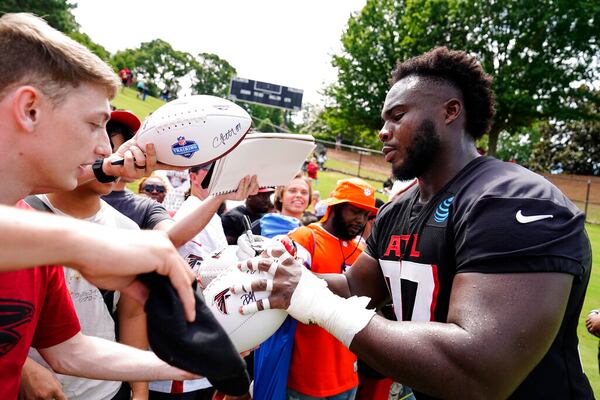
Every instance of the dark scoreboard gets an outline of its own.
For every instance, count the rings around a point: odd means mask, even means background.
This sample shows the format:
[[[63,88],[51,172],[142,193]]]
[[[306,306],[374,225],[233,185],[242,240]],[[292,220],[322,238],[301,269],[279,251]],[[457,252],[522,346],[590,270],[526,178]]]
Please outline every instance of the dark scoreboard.
[[[301,110],[303,90],[270,83],[235,77],[231,79],[229,98],[233,100],[237,100],[296,111]]]

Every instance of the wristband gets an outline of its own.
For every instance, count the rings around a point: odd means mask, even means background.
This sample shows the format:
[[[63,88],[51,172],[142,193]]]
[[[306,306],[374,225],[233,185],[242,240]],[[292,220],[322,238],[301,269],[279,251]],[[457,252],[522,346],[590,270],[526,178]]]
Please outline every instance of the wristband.
[[[102,168],[104,159],[97,159],[92,165],[92,169],[96,178],[98,182],[103,183],[110,183],[115,181],[119,178],[115,176],[110,176],[105,174]]]
[[[366,309],[371,298],[354,296],[347,299],[340,297],[329,290],[325,281],[319,278],[306,269],[303,269],[301,278],[293,294],[287,312],[293,317],[304,324],[315,324],[323,328],[339,340],[347,347],[349,347],[355,335],[367,325],[375,314],[375,310]]]

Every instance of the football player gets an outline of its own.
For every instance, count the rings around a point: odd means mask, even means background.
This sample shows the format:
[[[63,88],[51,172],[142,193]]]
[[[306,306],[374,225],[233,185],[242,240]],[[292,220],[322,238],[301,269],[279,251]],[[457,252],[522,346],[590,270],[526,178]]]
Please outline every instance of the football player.
[[[274,275],[273,282],[254,281],[251,290],[273,288],[269,298],[244,307],[241,312],[252,312],[265,308],[283,308],[301,322],[316,324],[326,329],[377,370],[414,389],[416,398],[594,398],[580,363],[576,327],[589,278],[591,263],[590,243],[584,230],[584,214],[547,180],[523,167],[478,154],[474,141],[490,130],[495,108],[492,81],[473,56],[441,47],[397,65],[382,109],[383,127],[380,132],[384,156],[398,179],[418,178],[418,184],[395,200],[381,208],[365,251],[346,273],[317,277],[279,249],[271,249],[257,258],[240,264],[240,268],[270,270]],[[371,309],[392,300],[397,321],[384,320]],[[236,292],[247,288],[234,286]]]

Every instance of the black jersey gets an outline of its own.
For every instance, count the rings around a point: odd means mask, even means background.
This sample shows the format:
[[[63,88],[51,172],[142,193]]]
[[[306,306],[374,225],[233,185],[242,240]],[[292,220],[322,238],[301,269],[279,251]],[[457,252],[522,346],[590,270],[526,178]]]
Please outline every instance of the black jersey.
[[[576,329],[591,269],[591,253],[590,244],[584,229],[584,215],[561,192],[544,178],[515,164],[505,163],[489,157],[479,157],[468,164],[438,193],[426,204],[419,203],[419,187],[414,188],[395,201],[385,205],[379,213],[365,252],[378,261],[394,304],[394,310],[398,320],[446,322],[451,288],[455,274],[466,272],[494,273],[537,272],[564,272],[575,276],[562,325],[549,351],[510,398],[539,398],[582,399],[593,398],[593,393],[581,366]],[[417,394],[418,400],[429,396]]]

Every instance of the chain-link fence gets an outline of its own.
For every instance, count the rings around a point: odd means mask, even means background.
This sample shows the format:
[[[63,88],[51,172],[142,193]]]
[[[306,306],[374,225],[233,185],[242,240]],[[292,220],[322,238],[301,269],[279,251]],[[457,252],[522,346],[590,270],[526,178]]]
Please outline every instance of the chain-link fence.
[[[592,176],[569,175],[563,174],[556,175],[550,174],[542,174],[557,187],[586,214],[586,222],[596,224],[600,224],[600,177]]]
[[[390,164],[386,163],[380,151],[355,146],[340,144],[333,142],[321,140],[316,140],[317,146],[314,152],[318,163],[326,169],[340,172],[346,174],[376,181],[383,182],[390,176],[391,172]]]
[[[377,181],[384,182],[390,175],[390,165],[386,163],[380,151],[354,146],[339,144],[330,141],[316,140],[317,144],[315,155],[320,165],[326,169]],[[586,214],[586,222],[600,224],[600,177],[591,176],[542,174],[557,187]]]

